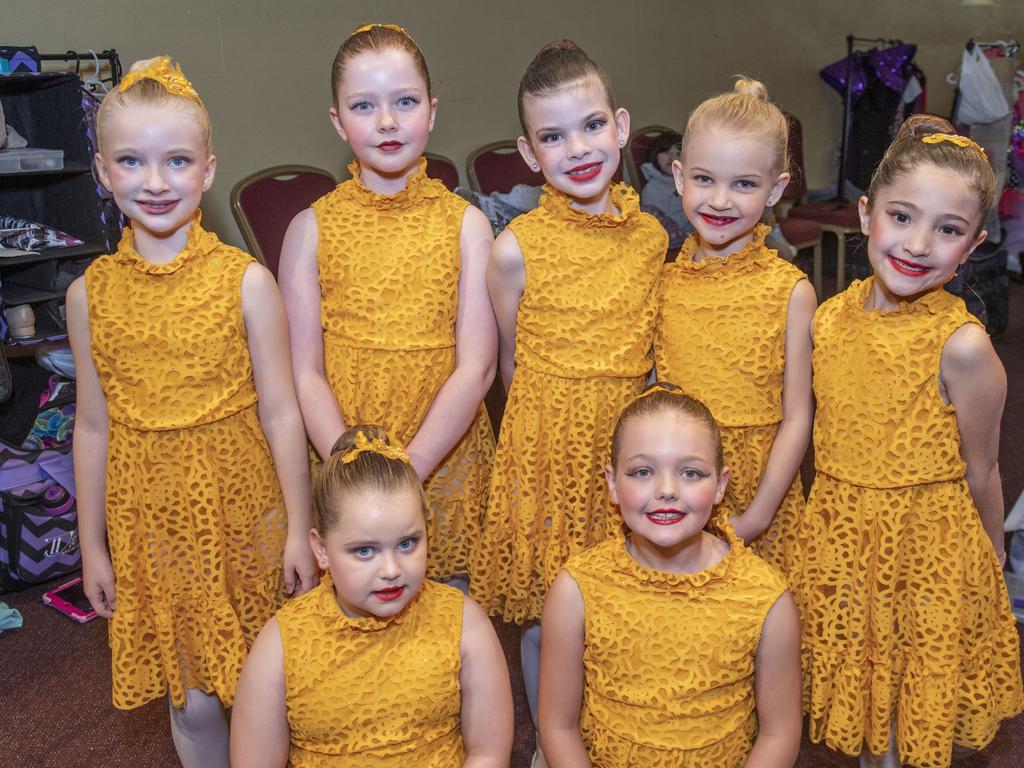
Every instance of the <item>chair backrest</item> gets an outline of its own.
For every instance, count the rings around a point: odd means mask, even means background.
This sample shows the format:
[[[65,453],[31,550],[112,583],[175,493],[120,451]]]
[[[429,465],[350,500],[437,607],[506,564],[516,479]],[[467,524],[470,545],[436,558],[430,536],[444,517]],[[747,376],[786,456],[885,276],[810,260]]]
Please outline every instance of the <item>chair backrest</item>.
[[[444,156],[428,152],[424,152],[424,156],[427,160],[426,175],[431,178],[441,181],[449,191],[453,191],[459,184],[459,176],[457,168],[453,161]]]
[[[508,192],[517,184],[527,184],[533,186],[541,186],[544,182],[542,174],[531,170],[519,153],[515,140],[502,140],[481,147],[473,151],[467,159],[467,174],[471,188],[482,194],[490,194],[496,192]]]
[[[293,217],[336,186],[337,180],[329,172],[315,167],[302,165],[281,165],[268,168],[248,176],[236,183],[230,193],[231,209],[250,253],[263,263],[276,277],[284,235]]]
[[[667,132],[677,132],[668,127],[660,125],[650,125],[638,129],[631,134],[625,155],[628,166],[630,182],[639,193],[647,182],[640,169],[648,159],[648,155],[653,141],[660,135]]]
[[[807,192],[806,179],[804,172],[802,124],[798,118],[790,113],[784,112],[789,125],[789,132],[788,147],[791,179],[780,199],[784,201],[798,202],[803,200]]]

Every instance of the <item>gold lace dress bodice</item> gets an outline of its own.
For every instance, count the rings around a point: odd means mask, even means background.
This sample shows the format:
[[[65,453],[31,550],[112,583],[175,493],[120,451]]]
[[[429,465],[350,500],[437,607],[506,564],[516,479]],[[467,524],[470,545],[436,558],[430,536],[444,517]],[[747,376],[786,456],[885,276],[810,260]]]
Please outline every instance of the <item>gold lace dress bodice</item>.
[[[277,614],[284,656],[287,716],[291,734],[290,767],[299,768],[456,768],[465,762],[460,726],[461,698],[460,684],[463,595],[457,589],[426,580],[420,591],[399,615],[387,618],[350,618],[340,610],[329,575],[314,590],[289,602]]]
[[[978,322],[967,313],[962,300],[939,288],[892,311],[865,310],[874,279],[857,282],[819,308],[814,321],[815,456],[817,473],[799,531],[797,567],[791,579],[803,618],[804,704],[811,738],[854,756],[866,745],[879,755],[887,749],[891,724],[895,722],[901,762],[924,768],[947,768],[954,743],[980,749],[992,739],[1000,721],[1024,708],[1018,637],[999,565],[966,483],[955,408],[940,396],[939,368],[945,343],[960,326]]]
[[[726,517],[746,512],[760,484],[781,420],[787,320],[790,299],[796,284],[806,276],[763,244],[769,228],[759,224],[750,244],[726,257],[713,257],[694,262],[698,241],[694,235],[685,242],[676,262],[666,265],[662,275],[655,339],[655,360],[659,379],[676,384],[709,406],[721,429],[725,464],[732,470],[726,494],[717,510]],[[791,550],[797,522],[804,503],[802,482],[796,473],[770,527],[750,544],[757,553],[788,574],[787,552]]]
[[[525,287],[517,317],[516,368],[503,418],[481,544],[474,554],[471,591],[487,612],[518,623],[539,618],[546,589],[569,556],[606,538],[614,524],[602,469],[609,459],[611,432],[620,409],[639,392],[652,362],[650,355],[655,313],[655,292],[668,237],[654,218],[640,211],[637,194],[623,184],[612,187],[612,202],[619,213],[592,215],[571,207],[571,198],[546,185],[538,208],[513,220],[509,227],[519,243],[525,266]]]
[[[630,554],[624,539],[610,539],[569,560],[565,568],[579,586],[585,604],[584,676],[584,703],[579,723],[594,768],[679,768],[733,768],[743,764],[751,748],[757,725],[754,698],[754,663],[766,614],[787,586],[778,572],[733,538],[726,557],[712,567],[695,574],[673,574],[641,566]]]
[[[417,434],[439,390],[456,367],[455,330],[461,262],[461,226],[468,203],[426,175],[424,160],[405,188],[394,195],[377,195],[361,183],[357,161],[350,166],[352,177],[312,205],[318,227],[318,254],[325,371],[346,423],[374,423],[383,425],[405,445]],[[429,576],[442,579],[468,571],[469,550],[479,535],[480,518],[486,502],[495,438],[482,403],[473,424],[424,484],[428,500]]]
[[[275,471],[258,417],[241,297],[242,277],[253,259],[202,229],[197,215],[184,250],[168,264],[151,264],[136,253],[131,228],[127,229],[116,253],[98,258],[86,271],[91,351],[109,411],[106,484],[106,524],[117,592],[117,608],[108,628],[112,655],[114,705],[127,710],[169,693],[175,706],[183,706],[188,687],[215,694],[229,706],[248,647],[278,605],[286,518]]]

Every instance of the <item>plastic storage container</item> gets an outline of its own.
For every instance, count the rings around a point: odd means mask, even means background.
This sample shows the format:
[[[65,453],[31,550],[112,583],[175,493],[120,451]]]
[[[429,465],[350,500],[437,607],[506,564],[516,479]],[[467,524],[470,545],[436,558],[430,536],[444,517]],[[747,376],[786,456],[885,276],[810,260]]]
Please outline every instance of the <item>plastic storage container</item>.
[[[64,165],[64,150],[29,148],[19,148],[15,149],[0,150],[0,171],[5,173],[26,171],[62,170]]]

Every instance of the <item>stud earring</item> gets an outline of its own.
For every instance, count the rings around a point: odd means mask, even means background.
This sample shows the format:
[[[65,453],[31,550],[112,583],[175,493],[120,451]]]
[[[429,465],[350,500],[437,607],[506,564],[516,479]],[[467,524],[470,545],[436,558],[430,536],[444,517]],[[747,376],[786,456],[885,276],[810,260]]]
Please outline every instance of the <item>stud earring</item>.
[[[618,141],[619,148],[620,147],[624,147],[625,143],[625,140],[620,138]]]
[[[532,170],[536,172],[537,171],[539,171],[539,166],[537,163],[533,163],[531,166]]]

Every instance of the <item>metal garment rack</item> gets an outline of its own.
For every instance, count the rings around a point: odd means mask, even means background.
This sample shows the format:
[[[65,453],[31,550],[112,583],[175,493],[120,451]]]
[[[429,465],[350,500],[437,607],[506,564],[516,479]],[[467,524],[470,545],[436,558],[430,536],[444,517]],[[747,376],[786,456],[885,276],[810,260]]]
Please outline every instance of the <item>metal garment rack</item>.
[[[846,82],[844,98],[843,128],[835,202],[846,202],[843,190],[845,185],[846,177],[846,164],[848,148],[852,106],[852,90],[853,56],[855,52],[855,45],[861,44],[883,45],[900,45],[904,43],[900,39],[859,37],[851,34],[846,36],[847,48],[847,55]]]
[[[60,54],[51,54],[39,53],[38,57],[40,61],[53,61],[76,62],[76,72],[80,72],[82,62],[104,61],[108,62],[111,74],[109,78],[103,78],[101,82],[108,82],[112,85],[117,85],[121,80],[123,73],[121,62],[116,49],[107,49],[100,52],[88,51],[84,53],[80,53],[74,50],[70,50]]]

